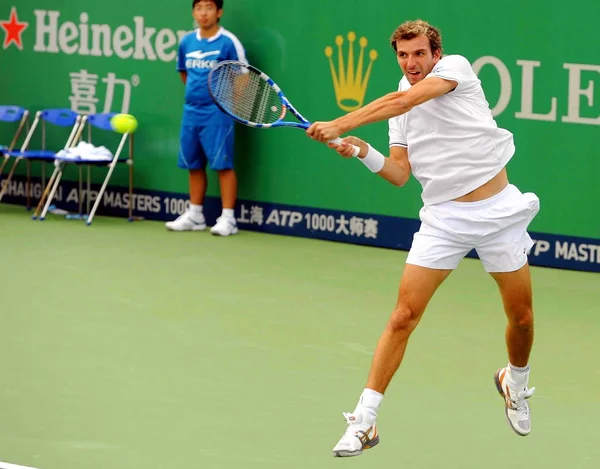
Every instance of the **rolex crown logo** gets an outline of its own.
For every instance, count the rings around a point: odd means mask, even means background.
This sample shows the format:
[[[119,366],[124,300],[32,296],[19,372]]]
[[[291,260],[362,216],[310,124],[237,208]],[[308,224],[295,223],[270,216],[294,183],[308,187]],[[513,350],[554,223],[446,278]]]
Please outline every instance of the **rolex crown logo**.
[[[362,106],[366,92],[374,60],[378,57],[377,51],[373,49],[369,51],[369,63],[365,68],[365,49],[368,43],[366,37],[361,37],[359,41],[360,50],[358,56],[358,60],[355,64],[354,51],[354,43],[357,35],[353,32],[349,32],[347,36],[348,42],[348,48],[347,61],[344,60],[343,49],[344,39],[340,34],[336,37],[335,42],[337,46],[337,71],[333,59],[334,52],[331,46],[325,47],[325,54],[329,61],[337,103],[340,108],[345,111],[352,111],[357,109]]]

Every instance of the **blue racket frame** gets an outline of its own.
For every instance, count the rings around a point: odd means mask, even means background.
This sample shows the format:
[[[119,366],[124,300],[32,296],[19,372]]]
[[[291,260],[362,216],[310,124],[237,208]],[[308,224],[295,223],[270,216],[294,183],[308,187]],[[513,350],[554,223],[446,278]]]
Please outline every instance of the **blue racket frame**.
[[[244,62],[233,60],[221,61],[209,72],[208,79],[208,87],[211,97],[220,109],[235,120],[247,126],[258,128],[287,127],[301,128],[305,130],[309,128],[311,124],[301,113],[297,111],[284,94],[279,86],[266,74],[257,68]],[[273,123],[267,124],[253,122],[242,118],[232,113],[225,108],[214,95],[211,86],[212,78],[216,70],[221,67],[235,65],[255,71],[277,94],[281,100],[282,104],[282,114],[279,120]],[[287,109],[301,122],[285,121],[281,120],[285,117]]]
[[[279,86],[266,74],[259,69],[245,62],[234,60],[221,61],[209,72],[207,84],[211,98],[224,113],[230,116],[236,121],[247,126],[257,128],[266,128],[285,127],[300,128],[306,130],[312,125],[301,113],[297,111],[284,94]],[[214,74],[220,67],[234,65],[255,71],[259,76],[263,80],[276,92],[280,99],[282,104],[282,110],[280,118],[275,122],[268,124],[253,122],[242,118],[229,111],[222,105],[214,94],[211,85]],[[282,120],[285,116],[288,109],[300,122],[286,121]],[[358,156],[360,150],[359,147],[352,145],[353,149],[353,156]],[[329,142],[338,145],[342,143],[342,139],[338,137]]]

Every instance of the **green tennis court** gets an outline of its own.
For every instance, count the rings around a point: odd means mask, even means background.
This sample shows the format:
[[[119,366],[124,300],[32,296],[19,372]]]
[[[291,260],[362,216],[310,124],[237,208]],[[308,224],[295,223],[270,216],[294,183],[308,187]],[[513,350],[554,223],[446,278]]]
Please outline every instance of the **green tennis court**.
[[[409,346],[406,360],[389,389],[378,420],[382,444],[358,458],[333,459],[331,449],[346,428],[341,413],[353,410],[364,383],[374,345],[394,303],[406,252],[247,232],[228,238],[213,237],[208,233],[169,233],[157,222],[128,223],[124,220],[99,217],[92,227],[54,215],[44,222],[32,222],[22,207],[0,206],[1,311],[0,344],[0,461],[42,469],[279,469],[336,468],[345,467],[449,469],[570,468],[597,469],[600,459],[600,371],[599,275],[533,267],[536,332],[530,385],[538,388],[532,402],[533,433],[525,439],[514,435],[504,420],[503,403],[493,385],[493,371],[506,363],[503,332],[505,323],[496,287],[477,260],[466,259],[437,293]]]

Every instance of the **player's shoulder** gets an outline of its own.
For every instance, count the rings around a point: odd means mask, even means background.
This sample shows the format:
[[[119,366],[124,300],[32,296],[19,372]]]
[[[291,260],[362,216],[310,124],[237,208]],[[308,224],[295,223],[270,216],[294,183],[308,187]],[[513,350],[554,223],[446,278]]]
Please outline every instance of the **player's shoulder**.
[[[445,55],[439,60],[442,61],[454,63],[458,63],[469,64],[469,63],[468,59],[464,56],[459,54],[447,54],[449,55]]]
[[[404,91],[408,90],[411,86],[406,77],[406,76],[403,75],[398,85],[398,91]]]
[[[221,27],[220,34],[221,38],[225,41],[230,43],[234,46],[241,46],[241,42],[237,36],[234,33],[227,29],[223,27]]]
[[[192,30],[187,33],[181,38],[179,42],[180,46],[185,47],[190,45],[197,41],[197,30]]]
[[[180,42],[188,42],[192,41],[197,40],[198,30],[195,29],[188,32],[182,37]]]
[[[467,58],[461,55],[457,54],[452,54],[448,55],[444,55],[438,62],[434,68],[434,71],[438,72],[444,69],[456,68],[464,70],[472,70],[471,65]]]

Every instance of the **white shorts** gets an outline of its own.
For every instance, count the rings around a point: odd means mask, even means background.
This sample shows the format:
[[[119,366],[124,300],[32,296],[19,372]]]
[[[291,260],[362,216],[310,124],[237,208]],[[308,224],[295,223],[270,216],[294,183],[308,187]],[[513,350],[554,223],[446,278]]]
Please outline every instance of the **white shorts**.
[[[437,269],[455,269],[459,263],[471,250],[475,249],[487,272],[508,272],[517,270],[527,263],[527,256],[534,243],[527,232],[528,226],[539,210],[539,198],[533,193],[521,193],[516,186],[509,184],[504,190],[490,198],[475,202],[458,202],[450,201],[423,207],[419,214],[421,225],[419,231],[415,233],[406,263]]]

